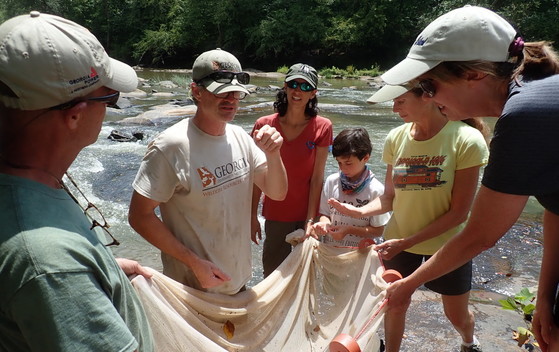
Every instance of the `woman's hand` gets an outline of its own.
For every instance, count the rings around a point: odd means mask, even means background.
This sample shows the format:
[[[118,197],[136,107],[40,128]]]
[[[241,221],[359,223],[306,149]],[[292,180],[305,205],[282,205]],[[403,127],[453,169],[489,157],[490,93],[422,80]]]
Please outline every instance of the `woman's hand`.
[[[374,250],[378,252],[382,259],[389,260],[399,253],[408,248],[405,244],[404,239],[392,239],[394,240],[389,240],[382,243],[373,247]]]

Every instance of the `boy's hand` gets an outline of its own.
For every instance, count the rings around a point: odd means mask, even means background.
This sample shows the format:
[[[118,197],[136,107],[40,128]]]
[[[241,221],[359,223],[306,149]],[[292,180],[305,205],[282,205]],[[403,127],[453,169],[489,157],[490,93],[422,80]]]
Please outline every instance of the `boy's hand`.
[[[330,226],[329,233],[333,239],[337,240],[341,240],[348,234],[349,228],[348,226],[343,225],[341,225],[336,226]]]
[[[311,227],[310,236],[315,237],[313,238],[318,239],[318,236],[323,236],[329,233],[330,224],[325,222],[316,222],[309,227]]]

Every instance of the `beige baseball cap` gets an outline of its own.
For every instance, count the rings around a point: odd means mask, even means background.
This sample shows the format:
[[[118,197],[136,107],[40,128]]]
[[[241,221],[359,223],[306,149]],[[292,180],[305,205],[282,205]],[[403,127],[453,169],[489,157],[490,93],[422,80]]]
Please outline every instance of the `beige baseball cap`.
[[[240,62],[235,56],[228,52],[219,48],[213,50],[207,51],[199,55],[193,63],[192,72],[192,80],[195,82],[200,83],[210,92],[215,94],[238,91],[250,94],[246,87],[237,80],[239,79],[233,78],[229,83],[221,83],[209,77],[212,73],[223,71],[238,73],[242,73],[242,68]]]
[[[446,61],[463,61],[482,60],[494,62],[506,62],[509,54],[509,48],[515,37],[516,31],[507,21],[495,13],[485,8],[467,5],[449,12],[434,20],[419,34],[405,59],[380,76],[387,84],[396,85],[410,81],[433,68],[440,63]]]
[[[7,107],[23,110],[35,110],[47,108],[68,102],[85,95],[103,86],[121,92],[129,92],[136,89],[138,83],[137,76],[133,68],[126,64],[109,57],[96,37],[85,28],[69,20],[56,16],[33,11],[28,14],[11,18],[0,25],[0,101]]]

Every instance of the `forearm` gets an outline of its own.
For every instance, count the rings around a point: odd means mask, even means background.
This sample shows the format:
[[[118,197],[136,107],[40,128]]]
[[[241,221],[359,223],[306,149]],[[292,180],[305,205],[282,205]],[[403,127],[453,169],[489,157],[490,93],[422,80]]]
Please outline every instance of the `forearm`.
[[[323,183],[322,178],[314,177],[311,180],[307,211],[307,215],[306,219],[314,219],[317,215]]]
[[[258,186],[254,185],[253,186],[252,200],[251,209],[251,215],[256,217],[258,213],[258,209],[261,197],[262,192]]]
[[[559,283],[559,265],[557,265],[557,258],[559,258],[559,216],[547,211],[544,213],[544,238],[543,245],[544,247],[538,287],[538,298],[537,303],[538,307],[544,305],[544,304],[550,308],[553,307],[557,286]]]
[[[436,237],[457,226],[464,222],[467,218],[467,212],[458,214],[450,211],[442,215],[422,229],[411,236],[403,239],[403,243],[405,248],[409,248],[415,245]]]
[[[358,207],[359,216],[371,216],[383,214],[387,212],[392,210],[393,197],[387,195],[383,195],[376,198],[364,206],[359,208]]]
[[[351,226],[349,233],[362,237],[377,237],[382,235],[384,230],[384,226],[377,227],[369,226]]]
[[[494,191],[482,186],[479,191],[475,200],[470,217],[464,229],[450,240],[425,263],[406,279],[418,287],[424,283],[439,277],[455,269],[469,261],[483,251],[493,246],[517,220],[525,206],[528,196],[506,194]]]
[[[150,243],[165,253],[175,258],[190,267],[200,258],[197,255],[178,240],[163,222],[159,219],[155,213],[151,212],[151,214],[147,213],[140,214],[138,213],[130,213],[129,220],[130,224],[134,230]]]
[[[288,184],[286,171],[280,156],[279,149],[277,151],[266,154],[267,162],[267,169],[264,176],[263,185],[259,188],[270,198],[277,201],[282,201],[286,196],[288,188]]]

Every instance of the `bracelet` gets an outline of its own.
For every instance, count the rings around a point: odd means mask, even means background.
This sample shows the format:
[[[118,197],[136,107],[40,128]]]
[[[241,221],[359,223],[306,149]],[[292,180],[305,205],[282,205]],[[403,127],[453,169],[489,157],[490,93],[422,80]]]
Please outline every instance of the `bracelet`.
[[[314,223],[314,219],[310,218],[312,219],[309,219],[305,222],[310,223]]]

